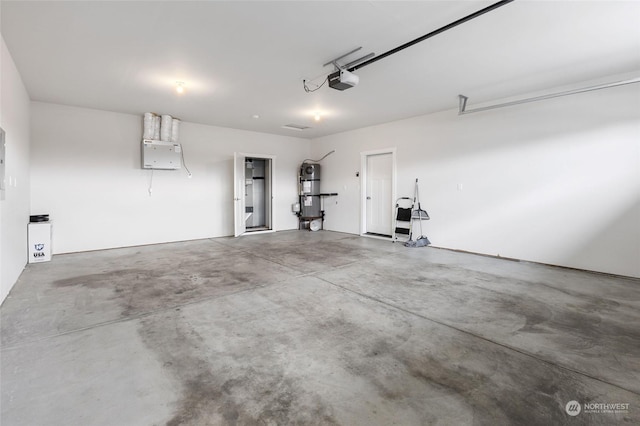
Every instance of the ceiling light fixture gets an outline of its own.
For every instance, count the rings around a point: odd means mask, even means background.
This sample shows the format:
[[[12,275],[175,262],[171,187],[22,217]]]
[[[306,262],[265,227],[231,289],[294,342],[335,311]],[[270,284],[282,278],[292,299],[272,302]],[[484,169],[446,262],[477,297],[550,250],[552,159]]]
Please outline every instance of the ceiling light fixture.
[[[314,118],[316,122],[317,122],[321,120],[321,114],[319,112],[315,112]]]
[[[183,94],[185,90],[184,86],[184,82],[180,81],[176,81],[176,92],[179,94]]]

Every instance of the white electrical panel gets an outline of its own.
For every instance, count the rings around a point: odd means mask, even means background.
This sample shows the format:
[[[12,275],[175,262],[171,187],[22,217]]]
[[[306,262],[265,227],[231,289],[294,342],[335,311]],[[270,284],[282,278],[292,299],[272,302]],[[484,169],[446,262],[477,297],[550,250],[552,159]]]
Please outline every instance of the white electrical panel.
[[[5,181],[5,176],[6,164],[5,166],[6,159],[5,138],[5,134],[4,130],[0,127],[0,200],[5,200],[5,192],[6,188]]]
[[[154,140],[148,140],[146,139],[142,141],[142,167],[145,169],[166,169],[171,170],[180,169],[182,165],[181,158],[181,145],[177,143]]]

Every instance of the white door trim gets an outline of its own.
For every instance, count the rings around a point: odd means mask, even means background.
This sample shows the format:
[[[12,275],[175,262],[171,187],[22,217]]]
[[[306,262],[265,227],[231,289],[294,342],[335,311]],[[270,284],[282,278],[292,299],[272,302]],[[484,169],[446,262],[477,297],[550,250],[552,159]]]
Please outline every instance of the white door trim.
[[[241,188],[245,187],[239,183],[242,181],[244,185],[245,174],[244,170],[246,157],[242,153],[234,152],[233,165],[233,202],[234,212],[233,217],[234,233],[234,237],[238,237],[244,234],[246,230],[244,221],[243,220],[245,208],[244,192]]]
[[[234,173],[236,168],[236,157],[241,156],[244,158],[253,158],[270,160],[270,186],[271,200],[268,202],[270,210],[269,214],[270,216],[271,228],[267,230],[244,232],[236,236],[271,233],[276,231],[276,222],[274,213],[276,180],[275,176],[276,164],[276,155],[246,153],[240,152],[236,152],[234,155]],[[236,197],[235,189],[237,185],[237,179],[234,175],[234,207],[244,209],[244,196]],[[238,220],[238,214],[234,211],[234,229],[237,229],[236,221]],[[244,163],[243,165],[243,178],[244,176]],[[239,200],[235,198],[241,198]]]
[[[361,193],[360,208],[361,212],[360,221],[360,235],[375,238],[381,238],[389,241],[392,238],[385,238],[366,234],[367,214],[366,192],[367,174],[367,158],[370,156],[384,154],[391,154],[392,158],[392,195],[391,193],[392,202],[390,207],[392,222],[390,225],[392,230],[394,229],[395,209],[394,203],[396,199],[396,177],[397,173],[396,158],[397,147],[375,150],[361,152],[361,164],[360,183]]]

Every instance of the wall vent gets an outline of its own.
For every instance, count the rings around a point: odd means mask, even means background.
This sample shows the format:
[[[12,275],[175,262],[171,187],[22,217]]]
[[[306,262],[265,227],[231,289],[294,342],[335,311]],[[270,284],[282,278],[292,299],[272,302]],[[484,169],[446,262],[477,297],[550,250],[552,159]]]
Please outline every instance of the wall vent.
[[[310,128],[311,127],[297,124],[285,124],[287,125],[283,125],[282,128],[299,131],[302,131]]]

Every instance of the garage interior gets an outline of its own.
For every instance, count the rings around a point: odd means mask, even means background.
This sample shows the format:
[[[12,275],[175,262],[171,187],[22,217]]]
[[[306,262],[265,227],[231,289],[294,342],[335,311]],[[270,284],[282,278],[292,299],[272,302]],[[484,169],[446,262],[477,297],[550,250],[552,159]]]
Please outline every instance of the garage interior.
[[[0,424],[5,425],[175,425],[332,424],[337,425],[640,424],[640,14],[640,2],[511,1],[211,2],[0,2],[1,59],[0,280]],[[430,246],[408,247],[396,237],[396,203],[403,197],[431,218],[412,225],[411,239],[428,238]],[[49,215],[51,241],[36,247],[29,238],[30,216]],[[45,262],[31,254],[44,248],[53,254]],[[420,205],[414,203],[418,181]]]

